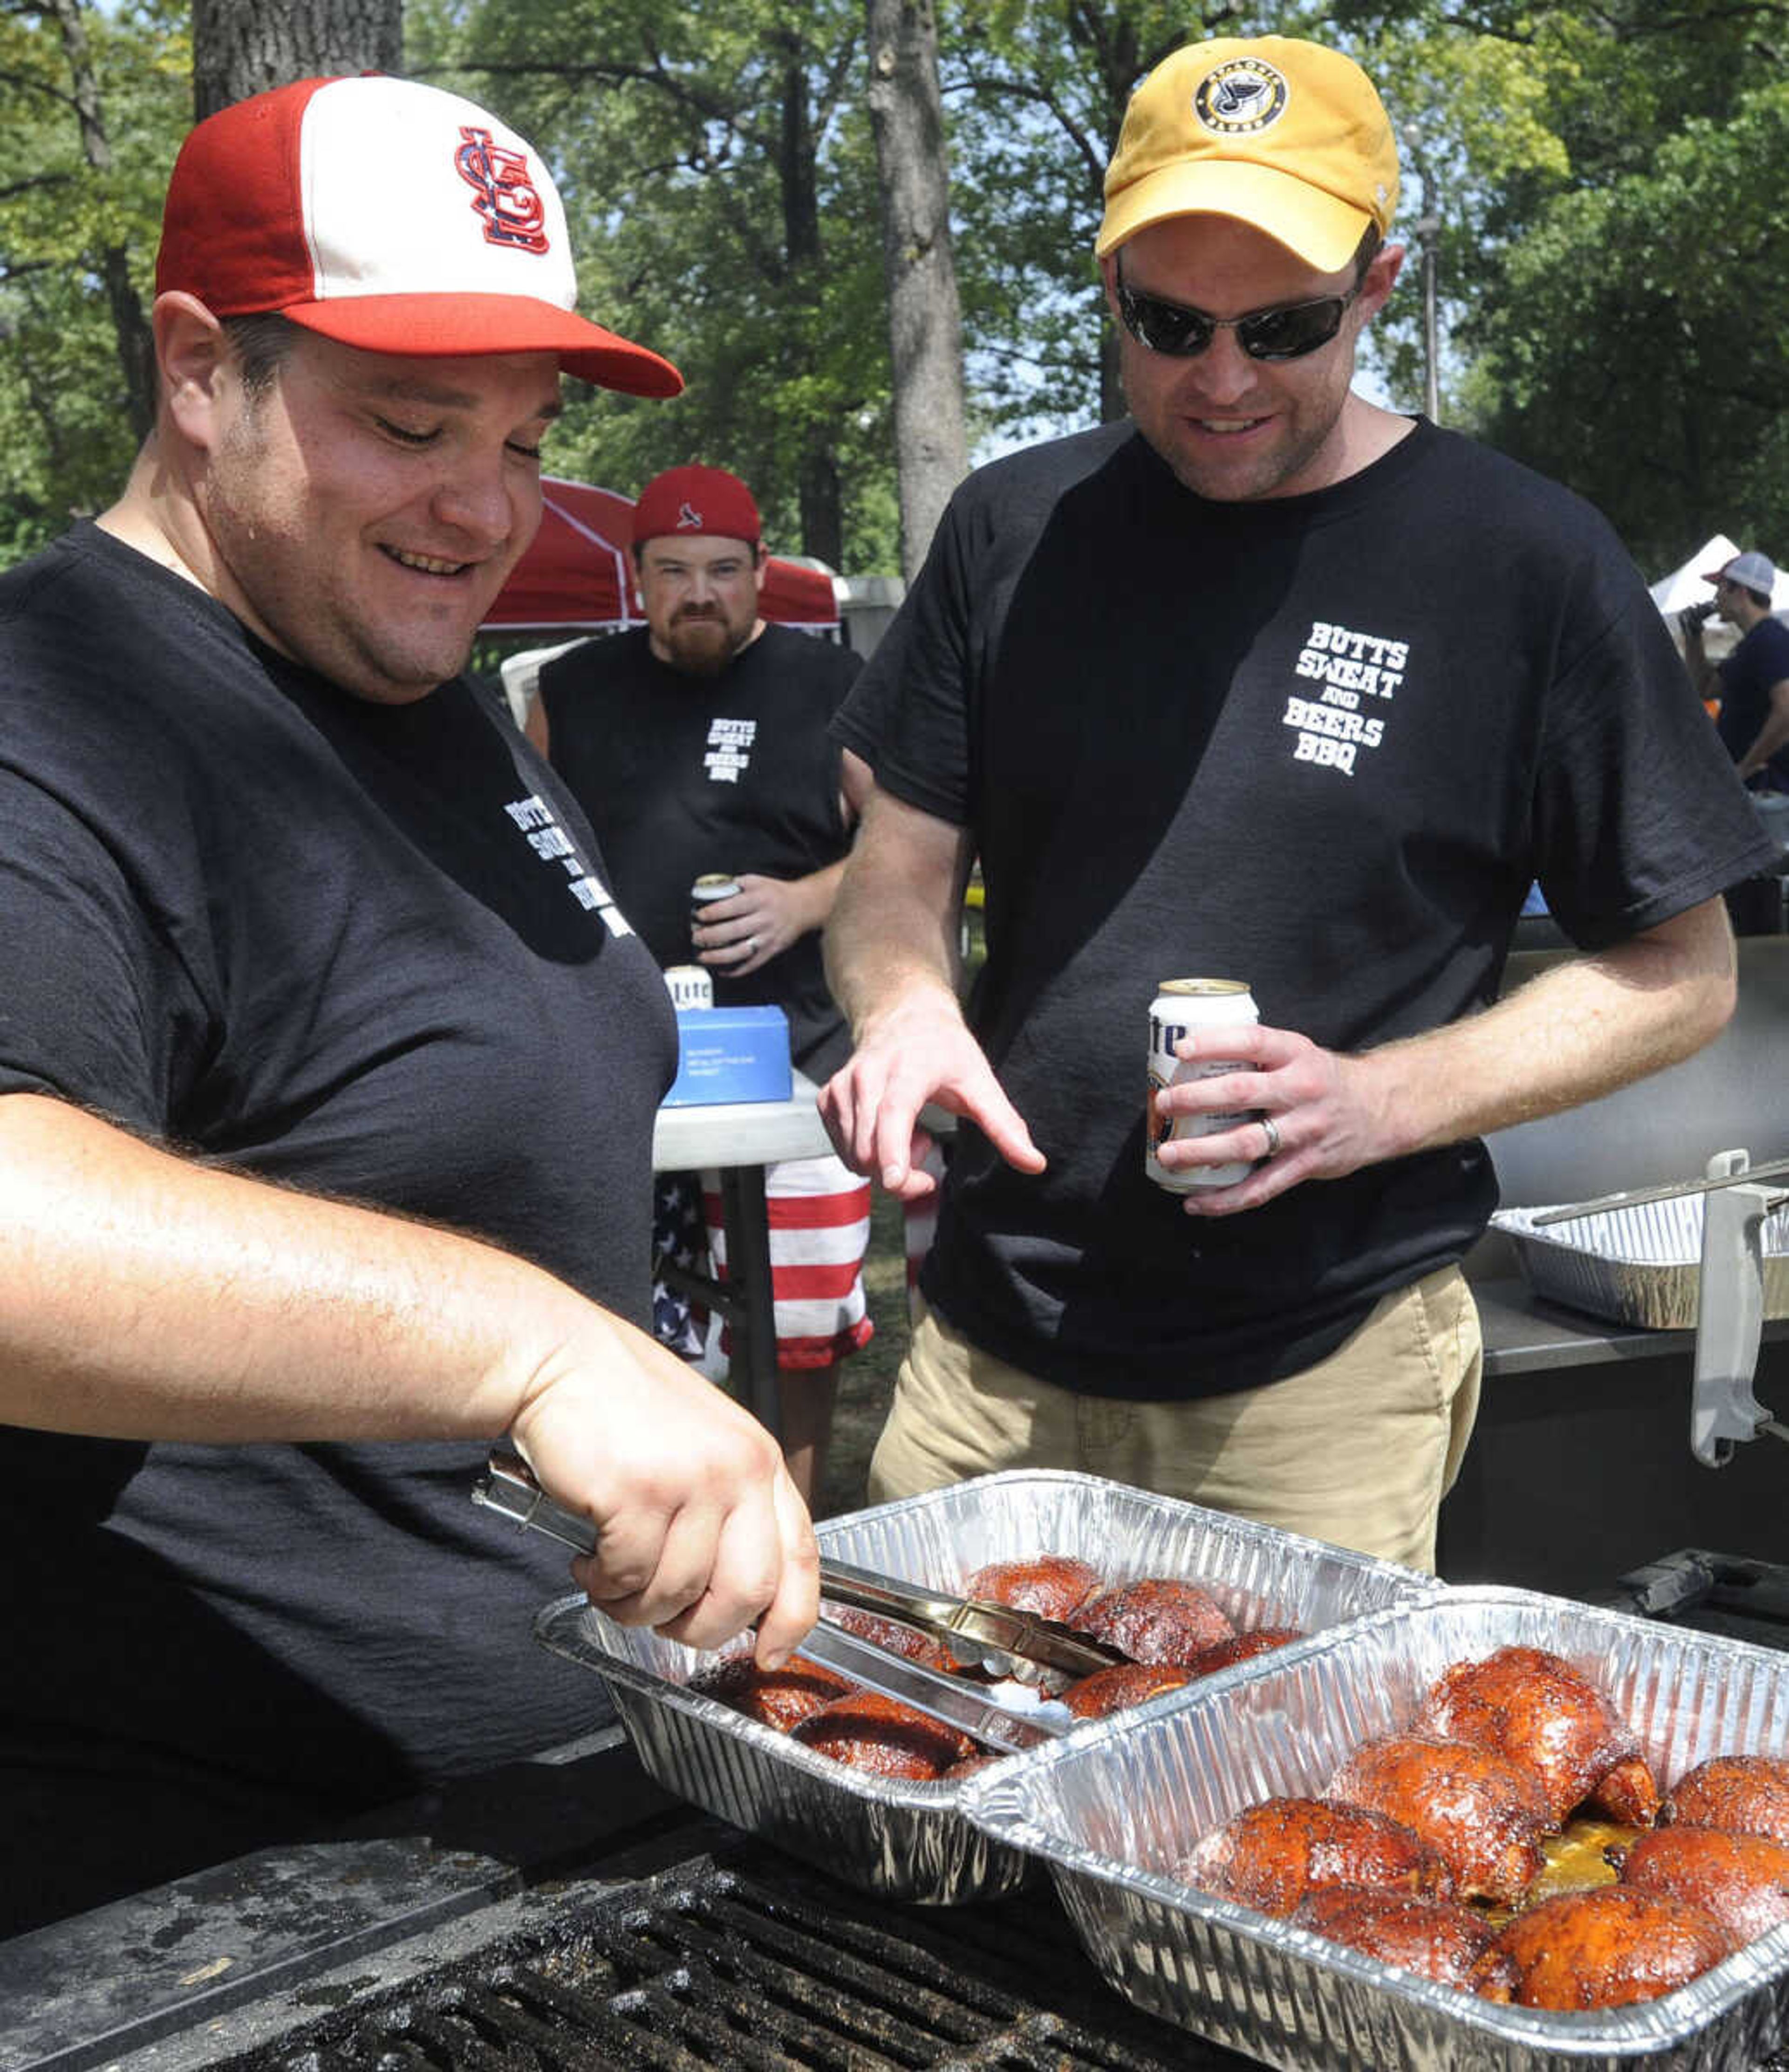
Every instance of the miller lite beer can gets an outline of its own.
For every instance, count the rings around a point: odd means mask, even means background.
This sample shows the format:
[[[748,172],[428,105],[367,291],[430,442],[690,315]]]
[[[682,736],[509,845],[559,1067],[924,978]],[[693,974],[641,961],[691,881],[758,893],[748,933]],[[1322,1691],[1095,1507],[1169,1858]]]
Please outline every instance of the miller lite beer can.
[[[665,968],[664,976],[674,1008],[680,1009],[713,1008],[714,1003],[713,976],[706,968],[698,965],[684,964]]]
[[[1258,1009],[1247,981],[1196,977],[1163,980],[1149,1009],[1145,1160],[1147,1178],[1167,1191],[1180,1194],[1240,1182],[1254,1169],[1248,1161],[1191,1169],[1165,1170],[1156,1157],[1158,1148],[1167,1141],[1221,1132],[1260,1117],[1255,1111],[1166,1117],[1156,1111],[1155,1097],[1164,1087],[1236,1070],[1243,1061],[1202,1058],[1189,1062],[1178,1058],[1174,1046],[1186,1036],[1212,1028],[1258,1022]]]

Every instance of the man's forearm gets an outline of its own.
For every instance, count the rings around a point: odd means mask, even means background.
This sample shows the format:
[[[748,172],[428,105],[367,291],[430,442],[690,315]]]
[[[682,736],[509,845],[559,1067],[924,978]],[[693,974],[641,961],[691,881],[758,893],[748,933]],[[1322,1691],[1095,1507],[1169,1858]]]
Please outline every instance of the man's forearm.
[[[1692,1054],[1720,1032],[1731,1013],[1736,993],[1732,939],[1721,902],[1716,899],[1614,949],[1562,962],[1478,1015],[1416,1038],[1382,1046],[1354,1060],[1383,1123],[1388,1156],[1441,1145],[1543,1116],[1598,1097]]]
[[[804,902],[803,927],[800,932],[804,934],[825,928],[835,906],[845,874],[846,859],[842,859],[792,883]]]
[[[1789,686],[1780,684],[1773,688],[1770,706],[1760,730],[1736,766],[1742,780],[1762,769],[1779,750],[1789,742]]]
[[[587,1332],[604,1314],[551,1276],[490,1246],[455,1233],[190,1163],[61,1102],[25,1094],[0,1097],[0,1419],[23,1425],[104,1437],[229,1441],[496,1437],[523,1402],[534,1364],[575,1328]]]
[[[826,928],[825,948],[829,985],[856,1036],[861,1039],[870,1018],[896,996],[917,985],[956,997],[960,974],[959,942],[950,915],[950,894],[882,862],[874,852],[862,845],[845,868]]]

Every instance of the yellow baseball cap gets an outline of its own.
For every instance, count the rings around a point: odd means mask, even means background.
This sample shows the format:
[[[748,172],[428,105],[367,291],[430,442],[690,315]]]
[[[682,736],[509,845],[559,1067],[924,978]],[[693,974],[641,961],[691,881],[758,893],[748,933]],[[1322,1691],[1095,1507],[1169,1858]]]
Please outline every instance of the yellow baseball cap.
[[[1338,272],[1349,262],[1370,224],[1385,232],[1396,205],[1399,179],[1395,141],[1386,112],[1372,82],[1350,58],[1309,41],[1271,36],[1254,39],[1216,39],[1181,48],[1155,68],[1133,91],[1104,182],[1105,212],[1095,251],[1101,257],[1158,220],[1205,212],[1240,219],[1285,245],[1319,272]]]

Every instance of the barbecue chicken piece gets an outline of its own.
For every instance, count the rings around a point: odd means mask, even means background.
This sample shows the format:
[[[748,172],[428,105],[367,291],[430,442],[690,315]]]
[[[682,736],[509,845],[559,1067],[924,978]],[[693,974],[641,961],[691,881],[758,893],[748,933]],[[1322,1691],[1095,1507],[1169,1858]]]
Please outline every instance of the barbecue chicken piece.
[[[1553,1825],[1561,1825],[1574,1807],[1586,1800],[1624,1825],[1651,1826],[1657,1815],[1659,1794],[1656,1781],[1641,1754],[1638,1737],[1594,1685],[1558,1655],[1532,1647],[1509,1646],[1481,1660],[1454,1664],[1433,1685],[1409,1730],[1418,1734],[1492,1749],[1532,1768],[1543,1780]]]
[[[1483,1914],[1456,1901],[1343,1885],[1310,1891],[1290,1916],[1293,1923],[1438,1983],[1470,1991],[1473,1967],[1493,1941],[1496,1930]]]
[[[1721,1828],[1730,1832],[1760,1834],[1789,1844],[1789,1758],[1742,1755],[1717,1757],[1696,1766],[1679,1779],[1669,1794],[1662,1819],[1672,1823]]]
[[[1197,1584],[1166,1578],[1144,1578],[1115,1587],[1080,1606],[1069,1622],[1079,1630],[1116,1646],[1135,1661],[1155,1664],[1188,1663],[1203,1650],[1234,1635],[1234,1626],[1209,1592]]]
[[[1098,1671],[1067,1686],[1061,1693],[1062,1700],[1077,1719],[1103,1718],[1195,1680],[1195,1670],[1182,1665],[1129,1663]]]
[[[844,1630],[920,1666],[944,1673],[957,1673],[960,1666],[945,1644],[915,1628],[887,1617],[828,1602],[824,1606],[824,1615]]]
[[[1298,1797],[1277,1797],[1247,1807],[1199,1840],[1174,1873],[1191,1885],[1269,1914],[1287,1916],[1312,1890],[1344,1885],[1450,1897],[1453,1880],[1441,1855],[1396,1820],[1360,1807]]]
[[[750,1718],[786,1733],[827,1704],[852,1692],[857,1687],[833,1671],[808,1661],[798,1655],[777,1670],[762,1670],[748,1655],[731,1658],[692,1682],[691,1689],[714,1699]]]
[[[1053,1620],[1067,1621],[1078,1607],[1101,1589],[1103,1579],[1099,1571],[1084,1560],[1051,1552],[1028,1558],[995,1561],[977,1569],[965,1580],[961,1593],[964,1598],[985,1600]]]
[[[1305,1637],[1298,1629],[1259,1628],[1219,1641],[1194,1655],[1189,1666],[1198,1676],[1210,1675],[1265,1652],[1273,1651]]]
[[[1618,1856],[1621,1881],[1637,1890],[1669,1897],[1701,1906],[1719,1920],[1738,1946],[1789,1920],[1789,1845],[1764,1836],[1683,1825],[1659,1827],[1639,1837]]]
[[[1700,1907],[1618,1885],[1556,1896],[1519,1914],[1502,1928],[1475,1970],[1477,1991],[1487,2000],[1526,2007],[1566,2011],[1610,2008],[1659,1998],[1692,1980],[1732,1953],[1729,1938],[1719,1921]]]
[[[1071,1712],[1080,1718],[1104,1717],[1261,1653],[1273,1650],[1302,1636],[1291,1629],[1262,1629],[1216,1642],[1186,1663],[1132,1662],[1097,1671],[1068,1686],[1060,1695]]]
[[[1006,1751],[977,1747],[969,1754],[951,1763],[941,1774],[945,1779],[952,1782],[973,1774],[993,1764],[1006,1759]]]
[[[1544,1864],[1540,1840],[1549,1823],[1546,1797],[1534,1772],[1494,1750],[1404,1734],[1370,1742],[1356,1749],[1331,1779],[1322,1796],[1331,1801],[1371,1808],[1406,1824],[1440,1854],[1453,1870],[1458,1897],[1513,1904]]]
[[[956,1762],[975,1752],[975,1743],[961,1732],[882,1694],[862,1690],[835,1700],[795,1726],[791,1737],[849,1767],[886,1778],[921,1781],[938,1779]]]

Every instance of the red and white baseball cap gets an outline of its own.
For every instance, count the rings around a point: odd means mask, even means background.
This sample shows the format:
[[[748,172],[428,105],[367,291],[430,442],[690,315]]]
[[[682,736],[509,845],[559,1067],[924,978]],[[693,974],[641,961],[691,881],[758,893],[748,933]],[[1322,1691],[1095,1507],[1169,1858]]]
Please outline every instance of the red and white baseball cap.
[[[632,541],[636,547],[653,538],[672,535],[714,536],[738,540],[755,548],[763,536],[759,515],[751,491],[739,478],[724,470],[697,463],[673,467],[653,478],[642,490],[633,513]]]
[[[567,374],[612,389],[661,398],[681,391],[682,376],[666,359],[576,314],[576,281],[561,203],[539,154],[499,120],[463,97],[417,82],[373,75],[306,80],[235,103],[196,125],[179,151],[165,202],[155,291],[187,291],[220,316],[276,312],[319,334],[365,351],[422,356],[551,352]]]

